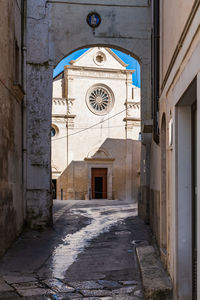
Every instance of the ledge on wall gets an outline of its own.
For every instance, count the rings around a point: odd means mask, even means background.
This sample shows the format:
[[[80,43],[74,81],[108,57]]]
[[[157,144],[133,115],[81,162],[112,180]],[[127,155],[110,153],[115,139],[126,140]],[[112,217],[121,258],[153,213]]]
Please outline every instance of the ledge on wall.
[[[145,120],[142,125],[142,133],[152,133],[153,131],[153,120]]]
[[[164,269],[161,262],[159,257],[156,253],[154,247],[149,245],[150,246],[145,246],[137,247],[136,250],[138,260],[141,273],[142,281],[143,286],[146,299],[154,299],[173,300],[173,288],[171,280],[167,273]]]
[[[95,161],[97,163],[108,162],[112,162],[116,159],[112,158],[87,158],[83,159],[86,161],[90,161],[94,162]]]
[[[152,141],[152,133],[141,133],[141,141],[143,145],[146,145],[151,143]]]

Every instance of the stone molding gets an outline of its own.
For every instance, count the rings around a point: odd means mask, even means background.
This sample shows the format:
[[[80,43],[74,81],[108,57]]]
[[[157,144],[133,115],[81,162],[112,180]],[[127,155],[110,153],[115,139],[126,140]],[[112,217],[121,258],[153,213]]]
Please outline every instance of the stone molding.
[[[85,160],[85,161],[93,163],[93,162],[97,163],[102,164],[103,162],[108,163],[110,162],[111,163],[116,159],[114,158],[97,158],[93,157],[95,158],[89,158],[87,157],[83,159]]]
[[[53,98],[52,102],[54,106],[55,105],[66,105],[66,99],[64,98]]]
[[[116,73],[127,74],[131,74],[135,72],[135,70],[131,70],[127,69],[123,70],[118,69],[104,68],[93,67],[77,66],[72,66],[66,65],[64,68],[64,72],[65,70],[78,71],[87,71],[94,72],[98,71],[98,73],[105,73],[103,72],[109,73],[107,72],[112,73]]]

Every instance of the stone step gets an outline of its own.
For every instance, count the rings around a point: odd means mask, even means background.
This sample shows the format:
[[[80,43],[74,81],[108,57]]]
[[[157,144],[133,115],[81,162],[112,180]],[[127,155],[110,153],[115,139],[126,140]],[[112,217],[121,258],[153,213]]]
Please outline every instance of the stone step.
[[[163,267],[159,257],[156,253],[154,247],[150,246],[142,246],[136,248],[137,256],[140,268],[144,292],[146,299],[161,300],[173,300],[173,289],[171,280],[166,272]]]

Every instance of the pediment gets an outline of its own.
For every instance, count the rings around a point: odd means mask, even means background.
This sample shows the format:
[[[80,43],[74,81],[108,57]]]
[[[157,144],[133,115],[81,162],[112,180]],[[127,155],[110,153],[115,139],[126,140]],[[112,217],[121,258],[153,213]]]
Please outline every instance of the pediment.
[[[114,159],[105,149],[101,148],[97,149],[95,149],[89,152],[86,158],[84,159],[87,160],[104,160],[109,161],[107,160],[113,161]]]
[[[95,48],[91,48],[88,50],[78,58],[75,60],[73,60],[69,63],[73,66],[77,66],[84,67],[84,66],[98,68],[103,68],[125,70],[127,65],[110,49],[109,48],[97,47],[93,47]]]

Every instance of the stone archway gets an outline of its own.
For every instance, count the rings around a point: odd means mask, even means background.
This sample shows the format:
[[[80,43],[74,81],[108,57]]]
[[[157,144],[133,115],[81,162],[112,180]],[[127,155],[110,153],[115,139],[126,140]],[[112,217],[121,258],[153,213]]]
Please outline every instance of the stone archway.
[[[32,226],[39,225],[43,226],[51,222],[51,208],[52,204],[51,195],[51,166],[50,151],[51,139],[50,135],[51,119],[52,83],[53,73],[53,69],[57,63],[67,55],[78,49],[94,46],[100,46],[112,48],[122,51],[131,55],[139,61],[141,65],[141,121],[151,119],[151,82],[150,78],[151,66],[151,12],[150,1],[146,0],[121,0],[117,2],[112,0],[86,1],[74,0],[41,0],[39,1],[27,1],[27,42],[26,69],[27,78],[26,95],[26,100],[27,106],[25,111],[26,116],[26,180],[27,219]],[[149,170],[148,160],[146,158],[146,145],[149,140],[149,133],[144,133],[142,138],[143,142],[141,161],[146,161],[145,170],[141,170],[141,185],[144,197],[147,195]],[[88,14],[93,11],[97,12],[101,17],[101,25],[94,30],[88,26],[86,19]]]

